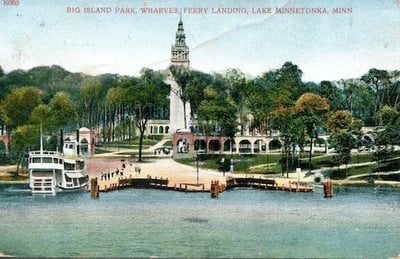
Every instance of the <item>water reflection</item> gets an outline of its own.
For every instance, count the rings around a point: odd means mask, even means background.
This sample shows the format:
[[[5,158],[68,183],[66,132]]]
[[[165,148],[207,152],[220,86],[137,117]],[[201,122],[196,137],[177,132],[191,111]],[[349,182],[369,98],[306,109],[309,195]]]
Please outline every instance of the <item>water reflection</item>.
[[[313,193],[295,193],[266,191],[251,189],[238,189],[224,192],[216,199],[211,199],[208,193],[185,193],[159,190],[129,189],[106,193],[101,193],[99,199],[92,199],[89,193],[81,192],[44,197],[31,195],[22,184],[9,184],[1,183],[0,188],[0,245],[3,253],[20,256],[125,256],[148,257],[152,256],[169,257],[351,257],[387,258],[400,253],[398,239],[400,228],[398,224],[400,193],[397,188],[367,188],[345,187],[336,188],[333,199],[325,199],[320,187]]]

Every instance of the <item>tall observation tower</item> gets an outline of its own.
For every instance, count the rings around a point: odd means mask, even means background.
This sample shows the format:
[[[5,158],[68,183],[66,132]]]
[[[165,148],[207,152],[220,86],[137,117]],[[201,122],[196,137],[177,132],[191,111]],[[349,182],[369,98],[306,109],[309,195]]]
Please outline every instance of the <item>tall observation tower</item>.
[[[171,65],[178,65],[182,66],[186,68],[189,68],[189,48],[186,44],[186,38],[183,26],[182,17],[181,17],[179,22],[178,25],[178,29],[176,33],[175,42],[175,43],[171,48]]]
[[[170,131],[173,135],[178,129],[187,129],[191,123],[190,118],[190,105],[188,102],[184,105],[182,101],[180,96],[182,92],[181,86],[178,85],[176,81],[171,72],[170,71],[166,83],[170,85]],[[181,66],[189,70],[189,48],[186,44],[186,38],[183,26],[182,16],[179,21],[174,43],[171,48],[171,65]]]

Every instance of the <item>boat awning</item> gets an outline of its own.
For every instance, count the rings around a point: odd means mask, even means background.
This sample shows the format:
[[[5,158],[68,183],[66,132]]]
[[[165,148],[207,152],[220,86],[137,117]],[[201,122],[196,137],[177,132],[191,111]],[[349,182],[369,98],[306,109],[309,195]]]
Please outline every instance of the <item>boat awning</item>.
[[[84,176],[80,173],[64,173],[70,178],[83,178]]]
[[[69,159],[65,158],[64,161],[65,163],[74,164],[76,163],[76,160],[72,159]]]

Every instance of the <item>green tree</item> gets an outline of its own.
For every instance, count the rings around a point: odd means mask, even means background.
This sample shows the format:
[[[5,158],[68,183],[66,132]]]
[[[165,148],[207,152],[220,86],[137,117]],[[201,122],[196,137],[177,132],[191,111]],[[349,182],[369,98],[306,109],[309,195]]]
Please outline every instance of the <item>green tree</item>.
[[[289,176],[289,160],[290,154],[292,157],[292,167],[294,162],[294,154],[296,150],[296,145],[302,148],[304,143],[304,126],[299,118],[297,118],[294,107],[285,108],[287,107],[282,107],[274,110],[272,114],[272,127],[280,132],[280,137],[283,144],[283,160],[281,160],[282,164],[282,176],[284,176],[285,171],[288,178]]]
[[[376,156],[377,160],[381,159],[385,159],[387,154],[394,150],[394,145],[400,144],[400,113],[395,108],[385,105],[382,109],[378,111],[377,115],[378,123],[379,127],[374,131],[375,138],[375,142],[377,146],[377,151]]]
[[[385,104],[389,105],[388,101],[390,98],[390,77],[389,73],[385,70],[381,70],[373,68],[368,71],[368,73],[362,76],[361,80],[365,82],[368,86],[374,95],[374,112],[375,122],[378,122],[376,117],[377,113]]]
[[[29,125],[44,125],[42,124],[48,125],[49,117],[51,113],[50,111],[50,107],[47,105],[42,103],[42,104],[37,105],[32,111],[31,113],[28,122],[27,120],[25,125],[31,124]]]
[[[32,112],[35,107],[42,103],[41,95],[38,89],[33,87],[14,88],[9,94],[7,94],[0,104],[0,113],[2,121],[7,125],[10,130],[19,126],[24,125],[28,122]]]
[[[30,81],[30,84],[35,86],[42,91],[43,94],[42,98],[45,103],[49,102],[57,92],[62,91],[61,84],[66,76],[72,73],[67,71],[63,68],[59,66],[54,65],[50,67],[46,66],[38,66],[28,70],[26,74]]]
[[[354,139],[350,132],[344,131],[340,131],[331,135],[329,140],[331,145],[335,148],[336,154],[333,158],[337,165],[344,164],[346,165],[345,171],[346,173],[346,179],[347,177],[347,165],[351,158],[351,148],[353,147],[354,143]]]
[[[248,83],[248,90],[249,94],[248,99],[249,107],[253,114],[254,118],[254,123],[253,127],[258,128],[260,134],[268,134],[268,130],[270,123],[271,113],[274,107],[274,92],[272,87],[276,81],[276,72],[269,72],[268,73],[264,73],[262,77],[255,78]]]
[[[293,100],[297,100],[301,95],[308,91],[307,90],[301,78],[302,78],[303,73],[298,67],[298,66],[290,62],[286,62],[277,72],[278,74],[277,79],[277,83],[275,91],[275,97],[279,96],[283,92],[286,99],[281,104],[287,107],[289,105],[285,105],[285,103],[290,105],[293,104]]]
[[[33,125],[22,125],[17,127],[12,131],[11,138],[11,145],[13,152],[17,153],[19,157],[17,167],[17,173],[19,172],[19,168],[21,164],[23,158],[27,151],[28,150],[33,148],[36,147],[40,140],[40,134],[39,129],[37,126]]]
[[[305,93],[297,99],[294,107],[297,115],[301,118],[310,142],[309,149],[309,170],[311,170],[311,165],[312,151],[313,143],[314,139],[318,138],[318,131],[323,124],[324,118],[325,113],[329,110],[329,105],[328,101],[324,98],[318,95],[311,93]]]
[[[90,129],[92,129],[94,125],[93,123],[97,118],[96,114],[99,110],[100,104],[102,101],[102,94],[103,86],[101,82],[98,78],[93,77],[89,77],[84,79],[81,86],[80,93],[81,111],[80,109],[81,114],[80,114],[82,121],[83,125],[87,126]]]
[[[73,103],[68,93],[60,91],[56,93],[50,101],[49,105],[48,105],[50,109],[49,116],[47,120],[49,128],[51,132],[57,131],[62,128],[72,129],[76,127],[77,119],[77,113],[76,108]]]
[[[357,79],[349,79],[347,80],[343,80],[339,83],[343,86],[344,102],[345,102],[344,109],[349,111],[354,117],[361,120],[368,125],[372,125],[374,118],[374,104],[372,92],[366,86],[365,82],[361,80]]]
[[[298,66],[290,62],[286,62],[280,69],[269,71],[249,82],[246,87],[248,88],[248,104],[255,118],[255,126],[259,128],[261,134],[268,133],[270,125],[270,121],[275,110],[277,110],[292,107],[301,94],[305,93],[307,89],[306,85],[301,80],[303,72],[298,68]]]
[[[205,135],[217,134],[222,135],[228,136],[232,139],[235,134],[237,129],[236,113],[236,109],[235,102],[225,94],[217,91],[217,90],[210,86],[208,86],[204,91],[204,100],[200,103],[198,116],[200,129]]]
[[[328,115],[326,122],[326,127],[331,133],[329,140],[331,146],[335,149],[336,153],[334,160],[337,165],[344,164],[346,165],[346,178],[347,176],[347,165],[351,158],[351,149],[357,147],[361,144],[361,129],[362,125],[360,121],[354,118],[349,111],[343,110],[337,110]]]
[[[351,113],[346,110],[337,110],[328,115],[327,119],[326,124],[327,129],[331,131],[329,132],[335,133],[340,131],[345,130],[349,131],[354,119],[351,114]]]
[[[247,82],[244,73],[237,69],[231,69],[227,71],[225,77],[228,88],[228,91],[230,96],[236,104],[237,110],[237,114],[239,115],[240,131],[240,135],[244,135],[245,127],[247,124],[247,120],[246,115],[248,111],[247,106],[248,108],[248,100],[247,96],[249,95],[248,91]]]
[[[123,125],[123,121],[120,119],[124,117],[124,105],[126,104],[127,100],[128,89],[120,86],[118,86],[109,89],[106,96],[105,101],[109,111],[109,123],[110,121],[109,129],[109,133],[110,131],[112,141],[114,141],[115,135],[115,131],[116,125],[120,125],[119,124]],[[104,127],[106,126],[105,124]],[[123,136],[123,131],[122,134]]]
[[[393,107],[397,107],[399,105],[400,99],[400,70],[395,70],[390,72],[389,71],[390,81],[390,85],[388,89],[390,91],[388,95],[390,96],[390,102],[388,105]]]
[[[198,113],[199,106],[204,97],[203,93],[205,88],[209,85],[211,85],[214,79],[210,74],[208,74],[198,71],[194,70],[190,70],[191,74],[193,78],[189,81],[187,86],[185,90],[188,96],[189,101],[191,110],[191,117],[195,119]]]
[[[165,89],[168,89],[162,81],[162,77],[161,73],[148,69],[144,69],[146,70],[142,70],[142,74],[139,83],[133,86],[132,84],[130,97],[132,98],[132,102],[135,122],[136,126],[139,131],[139,156],[138,160],[142,162],[142,151],[144,135],[149,118],[150,119],[154,117],[158,110],[162,109],[168,101]]]
[[[342,98],[341,90],[332,83],[333,82],[327,81],[323,81],[320,83],[320,87],[318,93],[320,96],[325,98],[329,101],[330,105],[330,109],[335,110],[342,109],[344,108],[344,104]]]

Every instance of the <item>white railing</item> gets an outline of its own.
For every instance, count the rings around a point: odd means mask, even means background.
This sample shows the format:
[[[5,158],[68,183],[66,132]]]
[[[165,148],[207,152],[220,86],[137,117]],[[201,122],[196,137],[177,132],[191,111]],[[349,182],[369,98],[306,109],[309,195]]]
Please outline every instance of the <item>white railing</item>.
[[[55,195],[56,192],[54,184],[53,177],[32,177],[32,194],[48,194]]]

